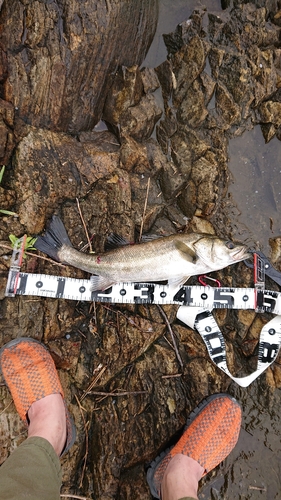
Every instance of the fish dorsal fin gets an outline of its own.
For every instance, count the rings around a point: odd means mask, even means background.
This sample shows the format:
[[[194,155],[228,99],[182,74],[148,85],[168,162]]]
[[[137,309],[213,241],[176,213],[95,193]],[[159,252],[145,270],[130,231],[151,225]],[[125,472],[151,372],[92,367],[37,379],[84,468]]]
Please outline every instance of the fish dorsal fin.
[[[157,239],[163,238],[164,237],[163,235],[151,234],[149,235],[142,235],[140,242],[143,243],[144,243],[156,240]]]
[[[118,248],[122,246],[125,246],[133,244],[127,240],[127,239],[116,233],[110,233],[107,238],[105,244],[105,250],[110,250]]]
[[[195,263],[197,259],[197,256],[195,251],[193,250],[183,242],[179,240],[175,240],[174,244],[177,249],[181,254],[183,258],[187,260],[188,262]]]
[[[150,235],[142,235],[141,240],[136,242],[134,242],[130,241],[116,233],[110,233],[107,238],[105,244],[105,249],[106,251],[118,248],[122,246],[126,246],[131,245],[142,243],[147,243],[153,241],[162,237],[163,236],[155,235],[156,234]]]

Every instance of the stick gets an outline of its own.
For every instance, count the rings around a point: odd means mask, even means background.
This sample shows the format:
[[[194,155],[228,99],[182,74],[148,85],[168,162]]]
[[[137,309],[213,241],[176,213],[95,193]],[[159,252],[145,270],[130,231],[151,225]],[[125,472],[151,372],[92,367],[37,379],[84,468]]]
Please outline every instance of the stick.
[[[145,394],[149,392],[147,391],[142,391],[120,392],[105,392],[91,391],[87,394],[98,396],[98,395],[105,396],[113,396],[111,397],[119,396],[134,395]]]
[[[249,489],[253,490],[264,491],[265,493],[266,489],[266,488],[263,487],[249,486]]]
[[[80,500],[92,500],[88,498],[83,496],[84,497],[76,495],[75,495],[68,493],[70,494],[60,494],[60,497],[67,498],[72,498]]]
[[[0,412],[0,416],[1,415],[8,409],[11,404],[12,404],[13,400],[11,400],[9,404],[8,402],[8,405]],[[7,384],[2,384],[5,385]]]
[[[148,196],[150,185],[150,177],[148,178],[147,187],[146,196],[144,206],[143,214],[141,224],[139,239],[139,243],[141,240],[143,229],[145,214],[147,206]]]
[[[90,252],[90,253],[92,252],[92,248],[91,239],[90,239],[88,231],[84,220],[80,206],[79,200],[80,199],[76,198],[77,205],[80,217],[86,234],[87,239]]]
[[[174,334],[171,327],[167,317],[160,305],[156,304],[161,314],[165,321],[172,339],[173,344],[176,355],[182,369],[183,369],[183,363],[181,358],[175,341]]]
[[[83,460],[84,460],[83,465],[81,477],[79,486],[81,489],[83,481],[85,472],[87,459],[88,453],[88,430],[87,425],[88,427],[88,421],[86,424],[85,418],[83,413],[83,409],[76,395],[75,396],[80,411],[84,426],[85,434],[85,454]]]
[[[100,371],[90,384],[83,394],[80,399],[80,404],[83,400],[88,394],[99,379],[100,379],[107,367],[107,365],[105,365]]]

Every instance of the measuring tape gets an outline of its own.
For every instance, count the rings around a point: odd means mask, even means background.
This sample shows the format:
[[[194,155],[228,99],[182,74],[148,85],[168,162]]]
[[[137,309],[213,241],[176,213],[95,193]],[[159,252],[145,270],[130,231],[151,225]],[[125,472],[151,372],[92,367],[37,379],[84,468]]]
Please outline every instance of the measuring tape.
[[[64,299],[80,301],[89,301],[124,304],[128,303],[141,304],[176,304],[180,306],[177,313],[177,318],[193,329],[197,330],[202,337],[212,361],[233,380],[242,387],[246,387],[274,362],[278,354],[281,343],[281,293],[264,289],[265,277],[265,268],[264,261],[258,254],[254,254],[254,268],[255,288],[242,288],[199,286],[182,286],[177,289],[171,288],[167,285],[162,285],[151,283],[118,283],[103,291],[91,291],[91,280],[58,277],[53,275],[24,273],[20,271],[24,250],[24,239],[19,247],[14,248],[6,288],[6,296],[24,295]],[[257,312],[269,312],[277,315],[263,327],[260,334],[258,356],[257,370],[248,376],[238,378],[233,376],[228,369],[226,359],[226,351],[224,338],[211,312],[215,308],[240,309],[253,309]]]

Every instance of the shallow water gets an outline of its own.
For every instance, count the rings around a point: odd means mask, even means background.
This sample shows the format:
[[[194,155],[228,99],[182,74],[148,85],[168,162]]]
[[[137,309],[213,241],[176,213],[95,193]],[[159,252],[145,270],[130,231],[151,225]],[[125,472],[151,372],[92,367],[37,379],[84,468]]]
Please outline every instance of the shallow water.
[[[232,177],[229,186],[229,192],[238,209],[235,215],[234,233],[237,239],[245,241],[252,246],[258,245],[267,254],[269,250],[268,239],[281,235],[281,143],[276,137],[266,145],[260,127],[256,126],[253,130],[245,132],[242,136],[231,140],[229,144],[229,167]]]
[[[246,389],[242,389],[234,383],[231,386],[231,392],[243,406],[243,421],[239,441],[230,456],[214,471],[208,475],[200,488],[199,500],[226,500],[230,499],[263,500],[281,499],[280,466],[281,451],[280,438],[280,415],[281,411],[280,390],[270,393],[265,373]],[[246,242],[249,246],[260,248],[269,255],[269,239],[281,235],[281,143],[275,138],[266,145],[261,130],[258,125],[252,131],[246,132],[240,137],[230,140],[229,145],[229,168],[231,175],[225,209],[230,217],[233,235],[236,239]],[[209,10],[221,12],[220,1],[210,0],[200,4],[194,1],[180,0],[160,0],[160,9],[158,26],[154,41],[144,62],[144,66],[155,67],[165,60],[167,52],[161,34],[173,31],[177,25],[187,19],[195,8],[206,6]]]

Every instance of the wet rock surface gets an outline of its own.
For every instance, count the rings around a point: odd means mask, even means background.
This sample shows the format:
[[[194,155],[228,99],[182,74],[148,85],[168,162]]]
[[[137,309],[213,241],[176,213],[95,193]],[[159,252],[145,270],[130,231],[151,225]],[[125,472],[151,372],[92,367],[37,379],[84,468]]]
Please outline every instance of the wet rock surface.
[[[140,64],[151,42],[154,33],[157,16],[157,2],[138,0],[128,5],[126,1],[117,2],[110,0],[103,2],[88,0],[80,4],[75,0],[69,0],[49,2],[31,1],[23,2],[15,0],[11,2],[4,1],[1,10],[1,51],[3,63],[3,94],[5,99],[16,107],[18,117],[31,125],[75,133],[93,128],[99,119],[105,99],[119,65],[127,65]]]
[[[279,458],[280,370],[280,359],[247,389],[241,389],[213,364],[199,335],[176,319],[177,306],[162,307],[173,330],[183,364],[182,368],[174,351],[166,323],[157,306],[100,304],[32,297],[3,298],[9,265],[8,235],[39,234],[54,211],[61,215],[75,248],[87,247],[87,239],[77,201],[94,249],[102,252],[108,234],[115,231],[131,241],[137,241],[140,232],[163,235],[190,230],[231,237],[233,223],[224,209],[228,178],[228,144],[230,139],[260,124],[266,141],[280,134],[280,30],[278,12],[250,4],[242,4],[217,13],[197,10],[171,34],[165,36],[168,53],[167,61],[154,69],[138,69],[150,41],[156,20],[155,2],[133,2],[135,13],[146,3],[146,18],[137,26],[144,35],[134,50],[130,41],[121,40],[128,54],[116,47],[117,58],[109,54],[113,41],[101,31],[98,45],[90,58],[92,29],[86,13],[81,28],[80,2],[65,2],[64,32],[59,32],[61,13],[55,3],[4,1],[1,10],[1,26],[11,14],[12,4],[21,21],[13,33],[13,43],[7,51],[7,31],[1,37],[2,58],[5,62],[2,77],[4,91],[0,105],[0,128],[3,132],[2,161],[7,165],[0,192],[1,208],[16,211],[17,217],[1,215],[0,229],[1,319],[0,345],[20,336],[29,336],[41,340],[49,347],[59,371],[70,409],[74,416],[78,436],[72,452],[63,459],[63,492],[99,499],[151,499],[146,481],[144,465],[155,456],[183,426],[190,411],[203,398],[212,393],[227,391],[242,403],[244,416],[243,429],[237,448],[222,466],[202,481],[200,498],[258,498],[263,490],[270,499],[277,498],[280,490],[279,471],[265,465]],[[215,315],[226,339],[229,369],[233,375],[242,376],[256,369],[259,333],[271,315],[258,315],[252,311],[232,311],[220,310]],[[1,463],[25,437],[25,431],[16,413],[4,383],[0,387]],[[35,253],[28,252],[22,270],[74,277],[88,277],[82,271],[43,260]],[[241,263],[213,274],[226,286],[252,286],[252,271]],[[107,32],[113,36],[110,23],[116,23],[122,33],[125,20],[119,21],[121,13],[134,20],[130,9],[121,2],[107,2]],[[39,62],[49,69],[50,63],[46,48],[50,42],[55,54],[47,81],[61,82],[39,96]],[[37,84],[32,100],[21,69],[24,57],[28,59],[32,48],[36,64],[29,69]],[[280,237],[270,241],[272,263],[280,269],[281,255]],[[93,126],[102,118],[109,130],[100,132]],[[269,459],[261,464],[258,457],[263,454]],[[94,94],[93,88],[102,88],[102,94]],[[267,288],[277,289],[273,282],[268,281]],[[51,28],[54,36],[54,46],[50,40]],[[148,18],[154,22],[145,28]],[[138,28],[132,22],[131,33]],[[195,277],[189,283],[198,284]],[[89,14],[90,2],[85,3]]]

